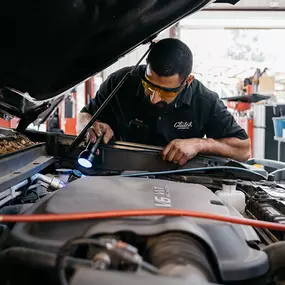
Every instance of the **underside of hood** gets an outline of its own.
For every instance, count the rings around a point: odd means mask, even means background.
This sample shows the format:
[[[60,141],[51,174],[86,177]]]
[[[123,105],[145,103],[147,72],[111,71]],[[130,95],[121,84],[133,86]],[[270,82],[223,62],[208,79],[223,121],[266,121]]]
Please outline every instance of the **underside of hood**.
[[[62,93],[108,66],[135,47],[147,41],[161,31],[175,23],[180,19],[198,10],[213,1],[209,0],[99,0],[48,0],[36,1],[13,0],[0,2],[0,33],[1,37],[0,54],[0,88],[9,87],[28,94],[37,100],[45,100]]]

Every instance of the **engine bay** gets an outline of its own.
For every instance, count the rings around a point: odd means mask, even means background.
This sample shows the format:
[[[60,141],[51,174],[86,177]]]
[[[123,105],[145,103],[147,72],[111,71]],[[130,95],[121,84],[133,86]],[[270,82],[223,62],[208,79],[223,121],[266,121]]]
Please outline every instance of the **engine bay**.
[[[109,284],[128,285],[136,284],[177,285],[196,284],[267,285],[284,284],[285,250],[285,163],[270,161],[252,160],[243,164],[226,158],[198,155],[182,167],[161,160],[161,149],[153,146],[116,141],[99,146],[100,154],[96,156],[90,168],[85,170],[78,163],[78,157],[87,147],[84,140],[87,130],[126,80],[126,75],[112,91],[77,137],[64,134],[25,130],[33,123],[38,126],[47,120],[61,100],[83,81],[103,70],[135,48],[153,42],[160,33],[168,28],[174,28],[180,20],[214,2],[235,4],[239,0],[202,0],[126,1],[107,0],[103,1],[36,1],[2,1],[0,23],[1,44],[0,49],[0,117],[8,121],[15,117],[19,119],[16,130],[0,128],[0,285],[7,285],[105,285]],[[138,66],[146,54],[137,62]]]
[[[75,158],[85,147],[85,142],[81,143],[74,153],[67,157],[63,154],[74,138],[66,135],[25,131],[24,137],[5,129],[1,129],[1,139],[14,138],[26,138],[27,146],[15,149],[0,155],[1,174],[0,185],[0,241],[1,285],[37,284],[40,279],[42,284],[139,284],[144,282],[171,284],[278,284],[278,279],[283,280],[282,269],[285,265],[281,257],[276,258],[276,252],[283,252],[285,237],[282,227],[285,222],[285,184],[267,170],[217,157],[197,157],[181,168],[162,162],[157,149],[146,146],[119,142],[106,146],[102,145],[94,167],[88,170],[80,168]],[[243,196],[244,203],[237,204],[237,198],[226,200],[218,193],[230,187]],[[268,229],[264,226],[244,224],[244,220],[272,222],[281,228]],[[203,218],[199,213],[203,213],[207,218]],[[216,218],[224,216],[224,221]]]

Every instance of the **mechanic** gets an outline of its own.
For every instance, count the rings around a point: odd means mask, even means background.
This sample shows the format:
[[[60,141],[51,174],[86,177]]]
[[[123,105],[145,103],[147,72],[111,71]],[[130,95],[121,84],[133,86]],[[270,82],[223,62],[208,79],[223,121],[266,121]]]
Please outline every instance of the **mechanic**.
[[[102,135],[101,130],[104,134],[103,141],[107,144],[110,139],[163,146],[162,159],[182,165],[200,153],[226,157],[245,162],[250,156],[250,141],[245,131],[237,123],[231,114],[215,92],[209,90],[191,74],[193,62],[192,52],[187,45],[177,39],[168,38],[156,42],[147,56],[146,65],[140,65],[128,79],[102,112],[92,127],[87,131],[91,141],[96,142],[96,136]],[[77,129],[77,133],[86,125],[98,108],[119,82],[133,67],[126,67],[111,74],[101,85],[95,97],[80,111]]]

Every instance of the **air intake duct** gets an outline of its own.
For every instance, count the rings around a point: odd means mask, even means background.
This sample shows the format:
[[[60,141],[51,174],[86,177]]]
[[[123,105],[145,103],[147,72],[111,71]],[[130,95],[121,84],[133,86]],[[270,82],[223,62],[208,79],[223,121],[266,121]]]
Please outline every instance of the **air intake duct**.
[[[197,282],[197,284],[204,283],[205,281],[212,282],[217,282],[211,266],[208,260],[205,250],[200,242],[194,238],[186,234],[180,233],[168,233],[158,236],[150,241],[149,256],[153,265],[159,269],[161,274],[169,276],[186,278],[192,282]]]

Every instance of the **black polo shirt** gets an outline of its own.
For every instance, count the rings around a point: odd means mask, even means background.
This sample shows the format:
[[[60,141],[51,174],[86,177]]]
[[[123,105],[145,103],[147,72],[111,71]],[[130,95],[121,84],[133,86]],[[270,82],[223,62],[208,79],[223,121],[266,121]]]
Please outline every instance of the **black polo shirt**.
[[[206,137],[215,139],[224,138],[235,137],[243,140],[248,138],[245,130],[240,127],[216,93],[206,88],[202,83],[195,79],[193,81],[189,87],[184,89],[171,104],[168,104],[166,108],[159,109],[149,103],[149,98],[144,95],[144,90],[141,83],[140,74],[144,72],[146,65],[141,65],[125,83],[99,116],[98,119],[110,125],[114,132],[116,140],[120,140],[164,146],[171,141],[175,139],[200,138]],[[133,67],[127,67],[117,71],[109,76],[101,85],[99,90],[96,95],[80,112],[89,112],[92,116],[123,77]]]

